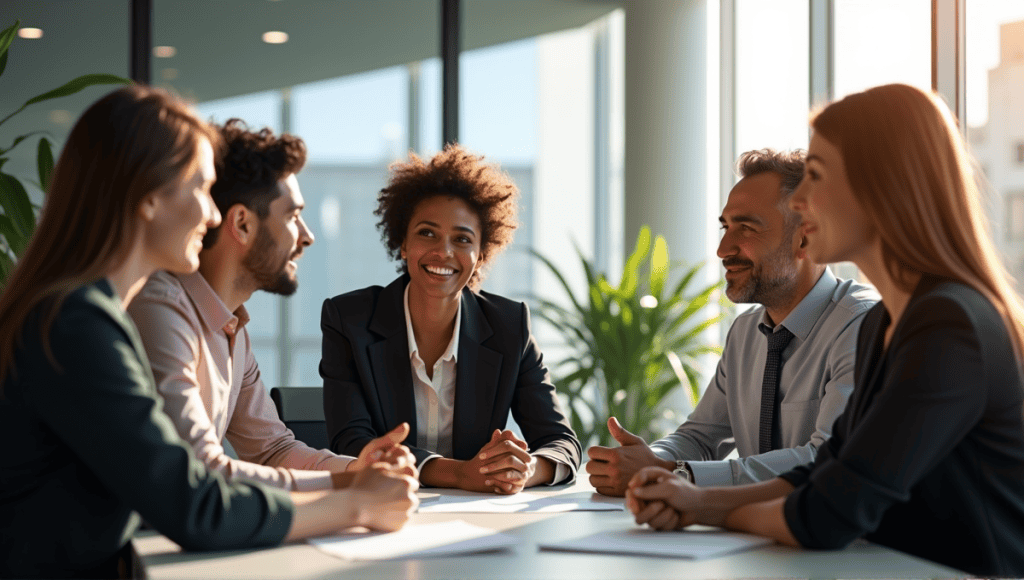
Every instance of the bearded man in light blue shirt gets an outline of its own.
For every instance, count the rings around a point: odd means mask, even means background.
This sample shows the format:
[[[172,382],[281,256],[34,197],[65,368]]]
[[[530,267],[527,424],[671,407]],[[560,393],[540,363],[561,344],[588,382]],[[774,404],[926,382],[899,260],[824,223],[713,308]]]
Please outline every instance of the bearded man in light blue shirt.
[[[807,257],[798,215],[789,210],[787,201],[804,175],[805,151],[783,152],[763,149],[742,154],[737,165],[742,179],[734,186],[720,218],[723,234],[718,253],[726,272],[726,294],[734,303],[755,303],[761,305],[740,315],[731,326],[717,370],[693,414],[673,433],[647,446],[643,439],[623,429],[614,417],[608,419],[608,428],[620,447],[590,447],[586,469],[596,490],[606,495],[622,496],[631,477],[645,465],[661,466],[701,486],[739,485],[770,479],[796,466],[814,461],[818,447],[830,436],[833,423],[841,413],[853,388],[856,339],[863,316],[880,298],[871,287],[836,278],[826,266],[812,263]],[[740,457],[726,458],[735,449]]]

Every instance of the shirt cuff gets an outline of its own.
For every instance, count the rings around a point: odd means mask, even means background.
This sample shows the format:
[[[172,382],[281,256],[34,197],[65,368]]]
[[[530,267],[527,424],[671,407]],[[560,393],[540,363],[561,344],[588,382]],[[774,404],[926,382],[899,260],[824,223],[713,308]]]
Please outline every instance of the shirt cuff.
[[[444,456],[437,454],[433,454],[428,456],[419,462],[417,466],[416,465],[418,474],[422,474],[424,466],[431,461],[435,459],[441,458]],[[421,487],[431,487],[426,485],[420,480]]]
[[[333,489],[333,482],[330,471],[316,471],[298,470],[290,469],[289,472],[292,477],[293,491],[311,491],[328,490]]]
[[[556,452],[540,449],[532,454],[538,457],[543,457],[551,461],[554,465],[555,471],[551,482],[544,484],[550,486],[559,485],[565,483],[571,483],[574,479],[574,473],[570,466],[564,463],[564,461]]]
[[[721,461],[687,461],[694,479],[694,483],[698,486],[703,487],[726,486],[733,486],[733,481],[732,472],[730,464],[728,460]]]
[[[671,450],[660,446],[654,443],[650,444],[650,448],[655,455],[660,458],[669,461],[677,461],[676,457]]]

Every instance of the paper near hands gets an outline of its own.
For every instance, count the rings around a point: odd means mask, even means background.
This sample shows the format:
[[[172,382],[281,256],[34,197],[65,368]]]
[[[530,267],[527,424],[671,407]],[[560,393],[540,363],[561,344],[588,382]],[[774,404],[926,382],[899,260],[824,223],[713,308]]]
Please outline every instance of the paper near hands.
[[[547,496],[543,496],[526,493],[498,497],[486,494],[472,495],[442,495],[435,498],[422,499],[418,511],[422,513],[558,513],[574,511],[624,511],[620,500],[601,501],[593,499],[593,494],[586,492]]]
[[[519,542],[516,538],[458,520],[448,522],[429,524],[411,524],[398,531],[389,533],[353,533],[307,540],[308,543],[328,554],[348,560],[382,560],[461,555],[473,553],[495,551],[511,547]]]

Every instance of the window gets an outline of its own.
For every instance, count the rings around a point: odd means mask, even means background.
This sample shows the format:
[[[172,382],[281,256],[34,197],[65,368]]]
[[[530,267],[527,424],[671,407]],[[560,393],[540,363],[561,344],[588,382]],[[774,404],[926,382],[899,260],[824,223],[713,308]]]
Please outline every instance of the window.
[[[1006,208],[1006,223],[1007,233],[1006,237],[1008,241],[1024,241],[1024,193],[1020,192],[1016,192],[1005,196]]]
[[[1024,171],[1020,171],[1024,164],[1024,90],[1020,81],[1020,72],[1024,66],[1024,4],[997,0],[972,0],[966,13],[966,56],[967,132],[973,157],[984,170],[993,238],[1009,272],[1019,281],[1024,274]]]
[[[200,112],[220,123],[239,116],[256,129],[267,126],[277,132],[290,132],[304,139],[310,155],[298,179],[307,206],[302,216],[317,239],[299,262],[299,290],[287,299],[257,291],[246,305],[252,317],[249,329],[265,386],[319,386],[320,306],[325,298],[372,284],[386,285],[396,276],[395,265],[387,259],[372,213],[378,191],[386,184],[388,164],[414,150],[428,153],[440,147],[439,1],[409,3],[402,0],[323,2],[308,0],[250,3],[244,20],[239,21],[235,2],[217,2],[205,7],[203,19],[193,20],[181,0],[155,0],[153,44],[174,47],[173,56],[153,58],[153,80],[197,101]],[[269,44],[261,37],[270,30],[289,34],[284,44]]]

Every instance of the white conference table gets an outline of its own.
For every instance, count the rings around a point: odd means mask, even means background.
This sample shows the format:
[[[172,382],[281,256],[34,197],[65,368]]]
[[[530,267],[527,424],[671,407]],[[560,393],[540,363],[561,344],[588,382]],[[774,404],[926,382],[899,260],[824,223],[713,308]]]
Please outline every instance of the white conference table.
[[[636,527],[628,511],[551,514],[531,513],[482,514],[466,513],[417,513],[411,518],[414,524],[461,520],[518,537],[521,543],[510,550],[456,557],[411,559],[379,562],[358,562],[341,560],[300,541],[262,550],[194,553],[183,552],[176,544],[154,532],[141,532],[132,540],[150,580],[223,578],[228,579],[267,578],[305,580],[335,578],[405,578],[411,580],[492,578],[497,579],[528,579],[731,578],[773,577],[778,578],[947,578],[965,576],[963,572],[861,540],[841,551],[810,551],[775,545],[714,559],[692,561],[683,559],[541,551],[537,543],[581,537],[600,531]],[[574,485],[527,490],[538,495],[574,494],[594,492],[583,473]],[[439,494],[462,494],[451,490],[425,489],[418,493],[425,502]],[[621,504],[623,500],[598,496],[603,500]]]

